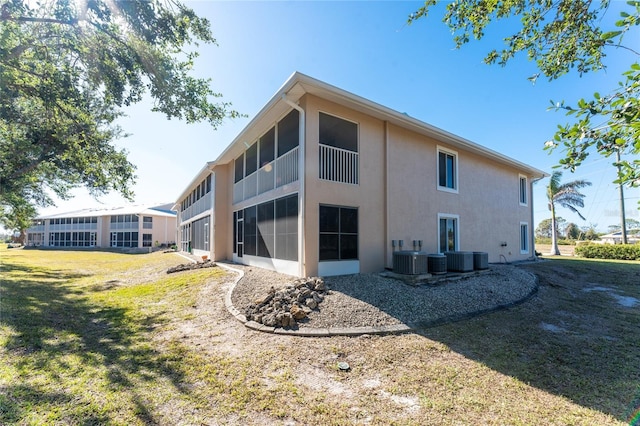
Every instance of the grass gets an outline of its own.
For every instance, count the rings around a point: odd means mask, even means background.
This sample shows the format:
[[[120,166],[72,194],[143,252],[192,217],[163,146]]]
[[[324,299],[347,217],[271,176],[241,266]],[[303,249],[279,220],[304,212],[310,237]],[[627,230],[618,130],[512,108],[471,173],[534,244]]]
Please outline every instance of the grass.
[[[540,291],[531,301],[508,310],[415,333],[393,336],[340,337],[317,339],[269,335],[249,331],[225,313],[221,297],[205,298],[228,279],[223,270],[212,268],[167,275],[164,270],[184,261],[174,254],[129,255],[97,252],[10,250],[0,247],[0,424],[40,425],[45,424],[121,425],[150,424],[380,424],[490,424],[627,425],[640,404],[640,304],[629,308],[619,304],[621,297],[640,299],[640,264],[636,262],[605,262],[560,258],[525,266],[540,279]],[[347,361],[352,369],[346,373],[335,368],[339,361]]]

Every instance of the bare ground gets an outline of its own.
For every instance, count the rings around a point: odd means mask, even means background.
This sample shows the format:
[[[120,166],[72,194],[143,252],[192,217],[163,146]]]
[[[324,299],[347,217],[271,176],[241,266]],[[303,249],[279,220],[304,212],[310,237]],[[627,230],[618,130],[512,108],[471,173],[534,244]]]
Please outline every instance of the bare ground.
[[[635,387],[640,381],[640,374],[635,368],[631,374],[626,366],[640,363],[639,351],[628,343],[639,335],[627,327],[622,318],[639,305],[623,306],[612,294],[635,298],[638,294],[629,295],[604,278],[577,272],[569,266],[547,261],[525,267],[540,278],[540,292],[527,303],[504,311],[444,326],[401,335],[317,338],[304,338],[261,333],[246,328],[226,311],[223,300],[233,283],[231,274],[224,282],[209,282],[199,296],[192,319],[178,322],[159,339],[167,341],[177,339],[205,354],[220,355],[240,360],[253,359],[264,371],[263,381],[269,386],[270,374],[287,369],[292,384],[303,392],[302,407],[290,409],[278,420],[262,412],[254,412],[243,418],[225,417],[223,424],[302,424],[316,418],[307,412],[320,410],[312,405],[345,409],[348,424],[470,424],[470,418],[476,424],[535,423],[542,417],[547,424],[622,424],[633,406]],[[350,371],[342,372],[335,367],[340,361],[349,363]],[[582,291],[586,286],[590,288],[607,287],[607,291]]]

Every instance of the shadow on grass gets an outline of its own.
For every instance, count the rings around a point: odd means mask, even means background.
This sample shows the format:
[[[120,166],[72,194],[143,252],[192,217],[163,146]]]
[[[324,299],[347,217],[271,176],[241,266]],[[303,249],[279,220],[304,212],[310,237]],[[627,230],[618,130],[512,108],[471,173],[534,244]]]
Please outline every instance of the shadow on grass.
[[[603,262],[591,262],[552,260],[523,267],[539,277],[539,291],[529,302],[510,309],[465,321],[422,330],[420,334],[448,345],[451,349],[506,375],[516,377],[521,381],[542,390],[565,397],[580,405],[609,414],[622,421],[630,421],[634,411],[640,408],[640,329],[640,305],[629,307],[618,303],[615,294],[640,299],[640,265],[622,265]]]
[[[78,289],[72,285],[72,281],[84,275],[4,263],[0,283],[0,331],[5,332],[3,353],[18,376],[3,384],[0,399],[0,424],[18,423],[34,409],[41,412],[49,407],[54,407],[70,416],[74,424],[102,424],[111,422],[114,411],[123,407],[99,407],[100,395],[97,400],[83,399],[86,394],[101,393],[104,389],[87,389],[85,384],[90,383],[98,387],[106,385],[107,392],[126,392],[130,397],[124,400],[131,406],[130,410],[145,424],[156,424],[151,411],[144,403],[145,398],[137,394],[136,385],[141,382],[170,381],[179,392],[184,392],[181,373],[170,367],[166,356],[154,350],[146,340],[145,332],[162,320],[157,317],[131,318],[126,309],[94,304]],[[8,272],[18,273],[19,279],[7,277]],[[95,373],[96,377],[87,377],[87,372]],[[60,404],[68,406],[61,409]]]

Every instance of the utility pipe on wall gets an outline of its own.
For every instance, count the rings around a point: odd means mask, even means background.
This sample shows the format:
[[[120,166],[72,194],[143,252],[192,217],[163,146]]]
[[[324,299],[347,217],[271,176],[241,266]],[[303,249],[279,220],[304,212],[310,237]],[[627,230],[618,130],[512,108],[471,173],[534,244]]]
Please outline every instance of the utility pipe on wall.
[[[533,192],[533,185],[539,181],[546,177],[546,175],[543,175],[538,178],[532,179],[529,188],[529,194],[531,224],[530,227],[529,232],[531,240],[532,258],[536,259],[535,238],[535,224],[533,223],[534,219]]]
[[[385,154],[384,177],[385,181],[384,202],[385,206],[384,219],[385,241],[384,246],[384,263],[385,267],[392,267],[392,263],[389,263],[390,256],[388,256],[388,243],[390,238],[389,231],[389,218],[390,216],[389,195],[389,129],[388,122],[384,120],[384,144]],[[394,241],[393,248],[395,248],[395,239]],[[392,254],[394,250],[392,249]],[[392,259],[393,254],[391,256]]]
[[[286,93],[282,93],[282,100],[290,106],[299,112],[299,143],[298,174],[299,186],[298,199],[299,203],[298,232],[298,256],[299,270],[298,275],[302,278],[305,274],[305,267],[304,254],[305,245],[304,230],[305,182],[305,147],[306,143],[305,138],[305,111],[298,104],[293,102],[286,97]]]

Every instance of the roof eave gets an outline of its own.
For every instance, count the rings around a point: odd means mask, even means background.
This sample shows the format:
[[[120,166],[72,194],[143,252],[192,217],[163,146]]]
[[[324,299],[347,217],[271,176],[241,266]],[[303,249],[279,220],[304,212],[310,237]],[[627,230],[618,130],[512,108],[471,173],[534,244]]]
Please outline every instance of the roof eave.
[[[177,198],[176,204],[172,207],[177,207],[180,203],[183,198],[185,198],[188,193],[190,193],[195,186],[196,182],[198,182],[207,176],[207,172],[211,172],[213,168],[216,164],[216,161],[208,161],[194,177]]]
[[[486,157],[502,164],[508,165],[536,177],[549,177],[548,173],[487,148],[410,116],[369,100],[296,71],[285,82],[265,105],[218,157],[213,163],[226,164],[235,158],[246,148],[245,143],[249,141],[253,142],[254,138],[249,136],[253,129],[257,125],[275,108],[285,102],[281,99],[285,96],[290,100],[296,102],[306,93],[333,101],[366,113],[381,120],[386,121],[415,132],[432,138],[440,142]],[[186,189],[181,198],[187,193]],[[194,183],[192,182],[187,189]]]

